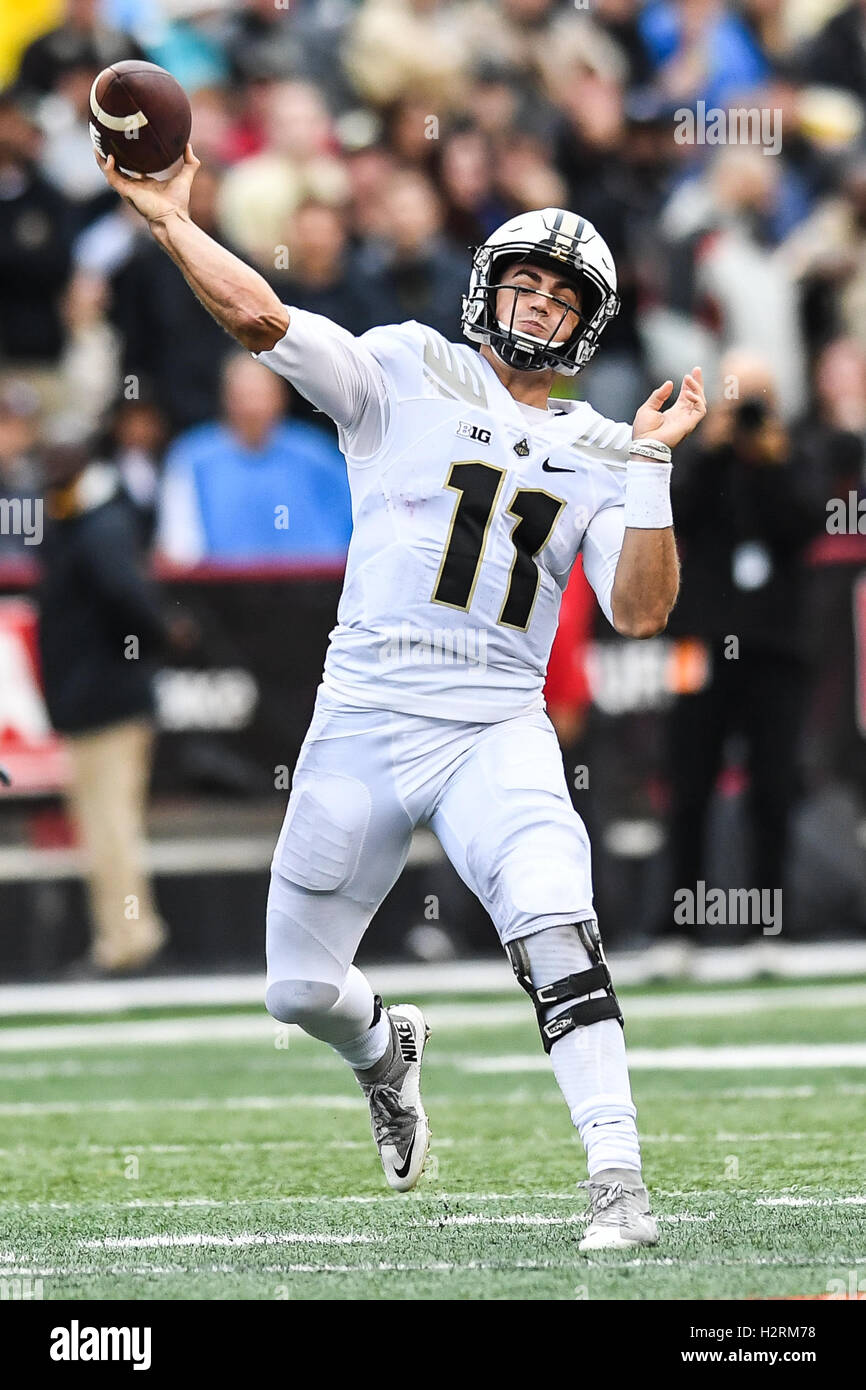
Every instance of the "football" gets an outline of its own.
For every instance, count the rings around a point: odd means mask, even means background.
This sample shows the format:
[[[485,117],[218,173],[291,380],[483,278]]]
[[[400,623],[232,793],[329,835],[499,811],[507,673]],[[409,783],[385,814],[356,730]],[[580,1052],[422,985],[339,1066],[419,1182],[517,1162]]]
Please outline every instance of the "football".
[[[156,176],[171,171],[181,158],[190,136],[192,115],[189,101],[182,87],[170,73],[156,64],[138,60],[119,61],[104,69],[94,80],[90,94],[90,133],[95,149],[105,158],[112,154],[122,172]]]

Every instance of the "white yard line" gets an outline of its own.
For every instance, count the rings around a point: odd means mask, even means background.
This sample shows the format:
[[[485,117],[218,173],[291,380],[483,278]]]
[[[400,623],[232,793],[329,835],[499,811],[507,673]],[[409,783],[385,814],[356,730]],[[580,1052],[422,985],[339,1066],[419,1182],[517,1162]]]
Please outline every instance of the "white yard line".
[[[537,1227],[578,1225],[585,1224],[588,1218],[585,1212],[563,1217],[526,1213],[519,1213],[502,1216],[488,1216],[476,1214],[454,1215],[428,1219],[420,1224],[432,1228],[451,1227],[492,1226],[496,1225]],[[709,1222],[717,1219],[714,1211],[704,1214],[681,1213],[657,1215],[657,1220],[673,1224],[693,1222]]]
[[[310,1109],[330,1111],[361,1110],[365,1103],[363,1097],[341,1095],[327,1096],[284,1096],[197,1097],[188,1099],[172,1097],[74,1101],[21,1101],[0,1103],[0,1117],[28,1117],[100,1113],[111,1114],[132,1114],[156,1109],[175,1112],[238,1111],[260,1111]],[[367,1141],[333,1140],[324,1142],[297,1140],[251,1142],[207,1140],[202,1144],[157,1145],[119,1144],[111,1146],[85,1146],[84,1152],[96,1153],[133,1152],[169,1153],[192,1152],[208,1146],[220,1151],[267,1148],[343,1147],[347,1148],[366,1147]],[[834,1136],[829,1131],[762,1131],[753,1133],[718,1131],[714,1137],[718,1142],[756,1142],[790,1140],[830,1139]],[[710,1136],[676,1133],[646,1134],[640,1136],[645,1143],[693,1143]],[[450,1138],[434,1142],[434,1147],[449,1147],[459,1143],[467,1146],[481,1141],[474,1135],[458,1141]],[[575,1143],[577,1138],[572,1132],[549,1138],[549,1143]],[[0,1154],[8,1156],[22,1150],[26,1145],[0,1150]],[[82,1152],[80,1145],[57,1146],[70,1151]]]
[[[866,1205],[866,1196],[849,1196],[824,1198],[787,1196],[774,1196],[755,1199],[755,1205],[759,1207],[799,1207],[858,1206]]]
[[[816,1087],[809,1085],[802,1086],[782,1087],[763,1086],[732,1088],[727,1088],[713,1092],[702,1091],[702,1098],[710,1094],[713,1098],[742,1100],[763,1099],[813,1099],[816,1093]],[[842,1089],[842,1085],[838,1085],[834,1088],[837,1092]]]
[[[74,1264],[62,1266],[17,1266],[1,1270],[3,1276],[58,1277],[135,1275],[205,1275],[209,1273],[304,1274],[456,1273],[482,1271],[529,1271],[562,1270],[576,1275],[587,1269],[615,1270],[625,1268],[659,1267],[683,1270],[697,1270],[724,1267],[739,1268],[755,1266],[785,1268],[814,1268],[823,1272],[866,1264],[866,1256],[851,1256],[830,1260],[825,1256],[801,1255],[762,1257],[698,1259],[678,1259],[671,1257],[640,1257],[622,1261],[618,1258],[608,1262],[577,1254],[571,1260],[489,1260],[410,1262],[360,1262],[356,1264],[311,1263],[294,1263],[283,1265],[267,1265],[256,1268],[228,1264],[212,1265],[184,1265]]]
[[[770,1142],[797,1142],[823,1140],[830,1140],[839,1137],[830,1131],[780,1131],[732,1132],[719,1130],[712,1134],[705,1131],[698,1134],[640,1134],[641,1143],[659,1144],[680,1143],[694,1144],[702,1142],[731,1143]]]
[[[331,1196],[318,1194],[291,1196],[234,1198],[230,1199],[203,1197],[112,1200],[0,1202],[0,1210],[19,1211],[160,1210],[191,1209],[228,1209],[252,1206],[362,1206],[386,1203],[397,1209],[412,1203],[465,1203],[484,1204],[506,1202],[530,1204],[535,1201],[576,1203],[586,1199],[582,1190],[547,1192],[522,1192],[514,1193],[429,1191],[422,1187],[396,1197],[391,1193]],[[755,1197],[752,1192],[733,1187],[700,1189],[664,1189],[652,1186],[651,1195],[661,1198],[684,1198],[701,1200],[722,1196],[750,1202],[756,1207],[789,1206],[793,1207],[866,1206],[866,1194],[830,1197],[779,1196]],[[473,1224],[483,1219],[469,1214],[461,1216],[450,1213],[441,1218],[430,1218],[426,1224]],[[669,1216],[665,1219],[704,1220],[704,1215]],[[539,1216],[539,1220],[555,1224],[558,1218]],[[494,1218],[501,1222],[509,1218]]]
[[[14,1148],[0,1149],[0,1156],[7,1158],[19,1158],[24,1155],[37,1152],[44,1156],[76,1155],[80,1157],[103,1155],[163,1155],[192,1154],[203,1155],[203,1150],[209,1149],[217,1156],[239,1151],[257,1152],[270,1150],[303,1151],[310,1149],[347,1150],[369,1150],[370,1140],[330,1140],[320,1141],[288,1140],[284,1141],[236,1142],[205,1141],[201,1144],[158,1144],[120,1143],[113,1145],[62,1145],[40,1146],[19,1145]]]
[[[189,1018],[12,1027],[0,1029],[0,1052],[60,1050],[70,1048],[133,1046],[166,1046],[188,1043],[210,1044],[221,1041],[229,1043],[274,1043],[277,1025],[265,1014],[252,1016],[213,1015]],[[292,1030],[294,1043],[303,1037],[298,1030]]]
[[[256,1141],[206,1141],[201,1144],[158,1145],[123,1144],[111,1146],[88,1146],[86,1150],[78,1149],[73,1151],[91,1154],[104,1153],[140,1154],[144,1152],[154,1154],[201,1153],[204,1148],[211,1148],[215,1154],[226,1154],[234,1152],[289,1151],[298,1151],[310,1149],[347,1150],[369,1150],[371,1140],[311,1140]]]
[[[155,978],[123,981],[101,981],[86,983],[8,984],[0,986],[0,1015],[121,1012],[133,1008],[245,1005],[263,1005],[265,986],[264,970],[257,972]],[[485,994],[510,992],[515,986],[513,974],[504,956],[500,959],[460,962],[455,964],[378,966],[373,971],[377,991],[393,997],[407,993]]]
[[[866,1044],[767,1044],[709,1047],[682,1047],[666,1049],[632,1049],[627,1056],[631,1070],[719,1070],[866,1067]],[[10,1117],[92,1114],[132,1114],[155,1109],[174,1112],[316,1110],[332,1111],[363,1110],[364,1097],[341,1094],[325,1095],[288,1094],[276,1095],[180,1098],[176,1097],[122,1098],[108,1100],[22,1101],[0,1102],[0,1116]],[[548,1058],[534,1054],[512,1054],[503,1056],[460,1059],[459,1070],[472,1074],[550,1073]],[[753,1134],[719,1131],[717,1138],[722,1142],[783,1139],[801,1140],[831,1136],[822,1131],[758,1132]],[[693,1135],[662,1134],[642,1136],[646,1142],[683,1143],[692,1142]],[[489,1104],[519,1104],[525,1098],[520,1092],[485,1098]],[[532,1100],[561,1104],[558,1095],[532,1096]],[[175,1145],[166,1151],[180,1151]]]
[[[838,1140],[838,1134],[831,1131],[766,1131],[739,1133],[719,1130],[712,1137],[716,1142],[727,1143],[792,1141],[793,1142]]]
[[[145,1063],[128,1060],[121,1062],[93,1059],[67,1060],[54,1063],[34,1061],[20,1063],[0,1064],[0,1081],[64,1079],[74,1077],[109,1076],[127,1076],[139,1074],[147,1070]]]
[[[573,1203],[585,1200],[583,1193],[576,1189],[572,1191],[537,1193],[446,1192],[426,1190],[422,1187],[396,1197],[392,1194],[326,1196],[317,1194],[296,1196],[224,1199],[197,1197],[170,1199],[131,1199],[122,1201],[96,1200],[77,1202],[0,1202],[0,1210],[173,1209],[187,1207],[228,1208],[251,1205],[324,1206],[388,1204],[398,1209],[419,1201],[449,1203],[466,1202],[481,1203],[504,1202],[561,1201]],[[681,1195],[702,1196],[701,1191]],[[728,1195],[728,1189],[719,1189]]]
[[[197,1143],[162,1144],[120,1143],[109,1145],[68,1144],[44,1146],[17,1145],[11,1148],[0,1148],[0,1157],[15,1158],[37,1151],[42,1155],[75,1155],[82,1156],[142,1154],[171,1155],[192,1153],[202,1155],[204,1150],[211,1150],[215,1156],[236,1152],[301,1151],[311,1149],[356,1150],[369,1150],[371,1140],[305,1140],[225,1141],[208,1139]],[[433,1151],[453,1147],[456,1143],[455,1139],[437,1137],[433,1142]]]
[[[181,1112],[195,1112],[212,1110],[247,1111],[264,1111],[303,1108],[330,1110],[358,1110],[366,1105],[362,1096],[295,1096],[280,1096],[197,1097],[186,1099],[171,1097],[159,1097],[151,1099],[121,1099],[98,1101],[9,1102],[0,1104],[0,1116],[73,1115],[87,1113],[135,1113],[154,1109]]]
[[[733,1258],[721,1257],[705,1259],[680,1259],[673,1257],[637,1257],[615,1264],[614,1268],[654,1266],[683,1269],[693,1269],[727,1267],[735,1268],[757,1266],[802,1268],[815,1267],[825,1271],[866,1264],[866,1256],[854,1256],[848,1255],[837,1258],[826,1255],[779,1255],[781,1256]],[[610,1264],[587,1258],[585,1266],[610,1269]]]
[[[686,1212],[682,1213],[656,1213],[656,1220],[662,1223],[678,1224],[687,1223],[700,1223],[714,1221],[718,1218],[715,1212],[711,1211],[704,1214]]]
[[[519,1261],[491,1260],[414,1262],[360,1262],[356,1264],[311,1263],[294,1263],[251,1268],[229,1264],[213,1265],[172,1265],[168,1266],[115,1264],[111,1265],[79,1264],[60,1266],[17,1266],[0,1271],[1,1276],[59,1277],[100,1276],[205,1275],[209,1273],[269,1274],[279,1276],[289,1274],[371,1274],[398,1273],[447,1274],[481,1271],[522,1271],[567,1270],[577,1273],[585,1262],[581,1256],[572,1261],[523,1260]]]
[[[812,1044],[786,1044],[779,1043],[708,1046],[687,1046],[667,1048],[630,1048],[627,1055],[630,1070],[726,1070],[807,1068],[866,1067],[866,1043]],[[549,1059],[542,1054],[507,1054],[493,1057],[463,1058],[458,1063],[458,1069],[470,1074],[529,1073],[550,1071]]]
[[[0,1029],[0,1052],[43,1051],[73,1048],[227,1043],[288,1044],[290,1048],[314,1046],[314,1042],[298,1029],[278,1024],[263,1011],[259,1013],[238,1015],[214,1014],[194,1017],[17,1026]],[[866,984],[855,984],[701,993],[681,993],[634,999],[624,1005],[628,1019],[664,1019],[745,1016],[779,1010],[784,1012],[866,1007]],[[465,1034],[470,1031],[528,1025],[532,1018],[525,1002],[517,1001],[466,1004],[434,1002],[424,1007],[434,1032]],[[442,1053],[432,1060],[445,1066],[453,1059]],[[35,1066],[47,1066],[41,1059]],[[538,1066],[546,1065],[542,1056]]]
[[[24,1203],[6,1202],[0,1203],[0,1210],[72,1211],[107,1210],[145,1210],[149,1209],[170,1210],[189,1208],[239,1208],[254,1205],[272,1205],[279,1206],[344,1204],[359,1205],[401,1202],[408,1199],[384,1193],[380,1195],[360,1195],[328,1197],[319,1195],[225,1199],[198,1197],[167,1199],[134,1199],[119,1201],[97,1199],[79,1202],[47,1202],[33,1201]],[[422,1194],[416,1189],[409,1200],[416,1200]],[[527,1200],[525,1193],[521,1200]]]
[[[743,1016],[780,1009],[790,1011],[859,1007],[866,1003],[866,984],[845,984],[750,989],[737,991],[686,992],[628,999],[623,1004],[625,1019],[665,1019],[670,1018]]]
[[[372,1235],[362,1233],[328,1234],[316,1232],[282,1232],[280,1233],[243,1233],[236,1235],[218,1235],[206,1233],[166,1234],[142,1236],[104,1237],[78,1240],[79,1247],[85,1249],[106,1249],[111,1250],[156,1248],[197,1247],[201,1248],[267,1246],[287,1244],[354,1245],[384,1244],[392,1239],[390,1234]]]
[[[445,1227],[452,1228],[462,1228],[472,1226],[567,1226],[586,1223],[586,1215],[582,1213],[562,1217],[525,1213],[517,1213],[503,1216],[488,1216],[477,1214],[446,1215],[411,1224],[438,1229]]]
[[[264,993],[264,972],[249,972],[88,983],[8,984],[0,986],[0,1015],[121,1012],[131,1008],[261,1004]],[[696,959],[695,976],[717,983],[758,976],[769,967],[778,978],[795,979],[866,976],[866,942],[793,943],[760,941],[756,950],[749,947],[703,948]],[[414,994],[507,994],[515,989],[513,975],[504,957],[442,964],[404,964],[369,967],[377,992],[395,998]],[[669,972],[663,966],[665,952],[661,947],[641,952],[607,952],[614,981],[623,989],[634,988]]]

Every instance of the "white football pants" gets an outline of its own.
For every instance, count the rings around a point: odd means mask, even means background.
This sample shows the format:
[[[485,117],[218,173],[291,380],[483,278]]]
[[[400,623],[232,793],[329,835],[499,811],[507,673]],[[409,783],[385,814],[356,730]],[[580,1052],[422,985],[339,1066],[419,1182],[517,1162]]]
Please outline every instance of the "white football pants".
[[[488,725],[344,706],[320,688],[314,716],[298,760],[284,823],[273,858],[267,913],[268,984],[292,980],[325,986],[319,998],[326,1008],[337,999],[368,924],[405,865],[414,826],[427,825],[435,832],[452,864],[489,913],[503,944],[550,927],[593,916],[589,840],[568,795],[559,745],[547,715],[540,712]]]

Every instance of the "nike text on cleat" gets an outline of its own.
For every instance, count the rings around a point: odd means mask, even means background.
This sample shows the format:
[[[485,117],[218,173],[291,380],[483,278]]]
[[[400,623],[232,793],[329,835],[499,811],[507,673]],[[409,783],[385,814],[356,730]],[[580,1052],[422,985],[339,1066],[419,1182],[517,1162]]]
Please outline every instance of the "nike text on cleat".
[[[578,1184],[588,1188],[590,1195],[590,1222],[586,1234],[578,1245],[581,1251],[605,1249],[628,1249],[636,1246],[656,1244],[658,1239],[657,1224],[650,1211],[648,1193],[636,1171],[612,1168],[604,1170],[585,1183]]]
[[[401,1055],[404,1062],[418,1062],[418,1049],[412,1024],[409,1020],[395,1017],[393,1021]]]
[[[356,1074],[370,1107],[371,1127],[389,1187],[397,1191],[407,1191],[414,1187],[423,1169],[430,1143],[429,1123],[420,1097],[420,1074],[424,1048],[430,1032],[420,1009],[410,1003],[390,1007],[385,1012],[391,1024],[393,1051],[386,1067],[381,1070],[378,1066]]]

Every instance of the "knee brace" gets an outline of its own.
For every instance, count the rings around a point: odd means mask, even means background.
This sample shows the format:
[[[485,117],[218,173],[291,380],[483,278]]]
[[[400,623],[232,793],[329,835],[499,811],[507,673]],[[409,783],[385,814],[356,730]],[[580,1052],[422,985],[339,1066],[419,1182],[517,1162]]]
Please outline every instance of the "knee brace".
[[[506,946],[517,981],[530,996],[534,1006],[545,1051],[549,1054],[554,1043],[576,1028],[614,1018],[624,1027],[624,1022],[603,951],[597,924],[593,918],[561,928],[549,928],[545,931],[576,933],[577,939],[591,961],[591,968],[566,975],[550,983],[537,986],[533,984],[529,943],[534,939],[524,937]],[[604,990],[604,997],[595,998],[583,997]],[[550,1014],[563,1003],[569,1006]]]

